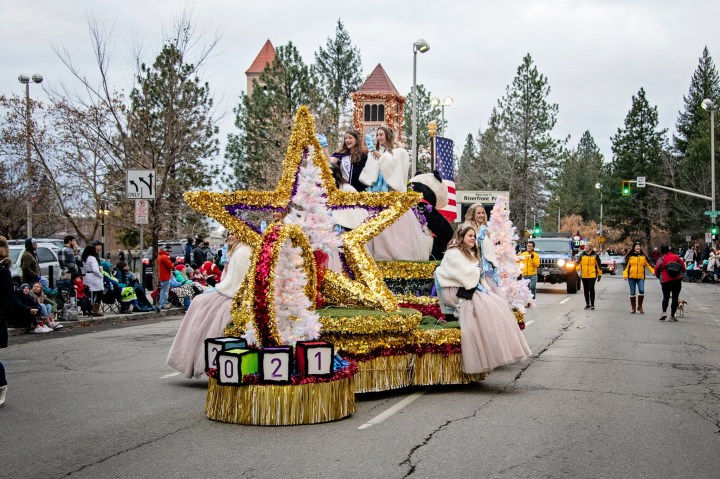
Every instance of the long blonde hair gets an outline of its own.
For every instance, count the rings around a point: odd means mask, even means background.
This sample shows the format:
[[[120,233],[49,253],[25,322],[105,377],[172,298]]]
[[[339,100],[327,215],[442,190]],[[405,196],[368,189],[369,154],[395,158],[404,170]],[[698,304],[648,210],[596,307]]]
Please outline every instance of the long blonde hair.
[[[384,126],[380,126],[377,130],[382,130],[385,134],[386,141],[386,145],[385,147],[388,152],[392,153],[394,145],[395,136],[392,130]],[[381,146],[378,139],[376,134],[375,146],[375,150],[379,150]]]
[[[463,241],[465,236],[469,230],[472,230],[475,235],[477,232],[474,227],[464,222],[458,229],[453,236],[446,249],[456,248],[460,250],[467,259],[479,262],[479,249],[476,243],[472,248],[468,248]]]
[[[476,221],[476,214],[479,208],[485,211],[484,206],[480,203],[473,203],[468,209],[465,216],[464,222],[472,226],[477,231],[481,225],[481,224]],[[487,224],[487,212],[485,215],[486,219],[484,224]]]

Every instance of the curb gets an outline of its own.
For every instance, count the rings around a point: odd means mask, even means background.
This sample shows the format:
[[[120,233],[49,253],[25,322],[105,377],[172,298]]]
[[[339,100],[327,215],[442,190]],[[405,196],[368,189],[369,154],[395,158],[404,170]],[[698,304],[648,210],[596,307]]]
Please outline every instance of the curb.
[[[139,312],[128,314],[119,314],[113,313],[109,314],[105,314],[101,317],[83,316],[79,317],[77,321],[63,321],[59,322],[64,328],[73,329],[77,327],[84,327],[115,322],[118,320],[127,321],[147,319],[156,319],[168,317],[176,317],[185,315],[183,309],[179,307],[174,307],[169,309],[159,311],[143,312]],[[31,335],[23,328],[14,328],[8,327],[8,336]]]

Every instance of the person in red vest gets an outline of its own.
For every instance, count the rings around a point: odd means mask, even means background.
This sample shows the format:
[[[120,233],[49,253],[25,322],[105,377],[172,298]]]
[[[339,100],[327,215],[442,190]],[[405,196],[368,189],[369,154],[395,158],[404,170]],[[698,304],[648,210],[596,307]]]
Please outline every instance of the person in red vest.
[[[161,309],[168,309],[173,306],[167,302],[170,288],[170,278],[174,267],[167,250],[165,246],[160,246],[158,253],[158,276],[160,284],[160,295],[158,307]]]
[[[670,298],[672,296],[670,322],[677,322],[676,313],[679,302],[679,296],[682,286],[682,279],[686,271],[686,266],[683,260],[677,255],[671,251],[669,247],[665,245],[661,247],[661,257],[657,262],[655,268],[655,275],[660,279],[663,296],[662,303],[662,314],[659,320],[664,321],[667,317],[667,309]]]

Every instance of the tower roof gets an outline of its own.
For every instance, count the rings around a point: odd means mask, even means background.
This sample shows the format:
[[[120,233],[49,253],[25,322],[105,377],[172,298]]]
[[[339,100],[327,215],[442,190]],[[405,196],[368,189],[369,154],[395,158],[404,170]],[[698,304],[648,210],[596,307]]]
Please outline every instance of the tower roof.
[[[363,84],[358,90],[358,92],[369,93],[371,92],[376,93],[391,93],[399,96],[399,93],[383,68],[381,64],[378,64]]]
[[[270,40],[268,39],[253,62],[249,68],[245,73],[248,74],[257,73],[261,73],[265,69],[267,65],[271,64],[274,60],[276,54],[275,49]]]

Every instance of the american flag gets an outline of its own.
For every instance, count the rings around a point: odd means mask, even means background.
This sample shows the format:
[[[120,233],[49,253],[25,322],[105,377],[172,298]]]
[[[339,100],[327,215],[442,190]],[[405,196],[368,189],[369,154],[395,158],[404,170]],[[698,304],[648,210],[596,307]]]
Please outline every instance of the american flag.
[[[435,148],[436,168],[448,189],[448,204],[438,211],[451,223],[457,218],[456,191],[454,177],[453,146],[453,141],[447,138],[437,136],[435,139]]]

